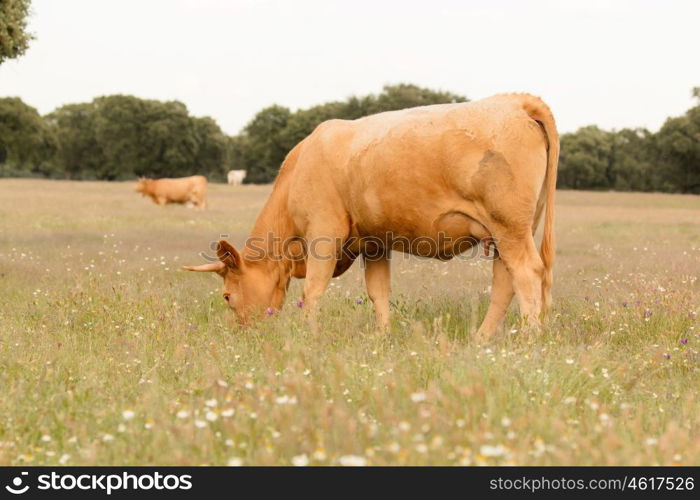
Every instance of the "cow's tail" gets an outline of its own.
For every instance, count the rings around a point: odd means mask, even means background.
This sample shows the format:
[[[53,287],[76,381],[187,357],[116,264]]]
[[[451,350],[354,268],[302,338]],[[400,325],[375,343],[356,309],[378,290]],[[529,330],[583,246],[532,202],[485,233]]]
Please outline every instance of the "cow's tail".
[[[543,236],[540,249],[540,254],[544,267],[542,278],[542,294],[543,314],[551,307],[551,290],[553,278],[553,266],[555,258],[554,213],[555,194],[557,178],[557,169],[559,154],[559,137],[554,118],[548,106],[540,99],[533,96],[525,96],[524,109],[532,119],[538,122],[543,128],[548,142],[547,165],[543,188],[545,199],[545,214]]]

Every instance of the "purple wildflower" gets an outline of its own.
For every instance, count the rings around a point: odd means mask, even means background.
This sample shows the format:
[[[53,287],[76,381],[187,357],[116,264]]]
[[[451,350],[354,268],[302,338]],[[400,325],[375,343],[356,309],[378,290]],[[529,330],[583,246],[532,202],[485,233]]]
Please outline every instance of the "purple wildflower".
[[[359,304],[363,304],[364,303],[363,299],[357,299],[356,298],[355,303],[359,305]]]
[[[266,313],[268,316],[272,316],[274,313],[274,311],[270,308],[269,307],[266,311]]]
[[[687,344],[689,339],[687,338],[682,338],[681,340],[680,338],[680,343],[684,345],[686,345]]]
[[[626,308],[628,307],[628,303],[627,301],[623,301],[622,303],[622,307]]]
[[[296,304],[298,308],[302,308],[304,304],[302,300],[298,300]]]
[[[672,356],[668,353],[665,353],[664,356],[666,359],[670,359],[671,357]]]
[[[652,312],[648,309],[647,308],[644,312],[644,318],[648,318],[652,316]]]

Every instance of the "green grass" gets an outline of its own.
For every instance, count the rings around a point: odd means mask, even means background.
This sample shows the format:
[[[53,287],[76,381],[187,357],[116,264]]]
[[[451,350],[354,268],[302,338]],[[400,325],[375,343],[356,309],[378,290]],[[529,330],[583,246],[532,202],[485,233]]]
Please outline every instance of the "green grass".
[[[0,180],[0,388],[0,465],[255,464],[560,464],[700,464],[698,377],[699,350],[700,198],[668,195],[559,192],[557,219],[559,250],[555,281],[555,307],[540,336],[528,338],[519,333],[515,306],[509,314],[506,330],[490,345],[479,345],[469,337],[487,308],[490,271],[486,261],[449,262],[396,258],[393,264],[393,323],[390,335],[375,334],[358,265],[333,283],[323,301],[320,333],[311,333],[294,305],[301,283],[294,282],[284,311],[253,329],[242,330],[233,322],[220,297],[219,277],[181,272],[179,265],[201,263],[198,254],[222,233],[241,244],[270,188],[211,186],[211,210],[201,213],[180,206],[156,207],[132,192],[130,184]]]

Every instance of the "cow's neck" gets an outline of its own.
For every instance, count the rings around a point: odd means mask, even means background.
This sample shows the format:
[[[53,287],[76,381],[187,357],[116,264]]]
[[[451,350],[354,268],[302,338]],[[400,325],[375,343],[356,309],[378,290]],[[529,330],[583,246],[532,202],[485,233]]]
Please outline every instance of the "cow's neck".
[[[287,209],[288,187],[286,178],[278,179],[271,194],[259,215],[255,223],[244,252],[244,257],[248,259],[262,260],[272,273],[278,271],[278,287],[286,289],[292,272],[293,264],[291,260],[284,255],[283,246],[289,239],[295,236],[293,223]]]

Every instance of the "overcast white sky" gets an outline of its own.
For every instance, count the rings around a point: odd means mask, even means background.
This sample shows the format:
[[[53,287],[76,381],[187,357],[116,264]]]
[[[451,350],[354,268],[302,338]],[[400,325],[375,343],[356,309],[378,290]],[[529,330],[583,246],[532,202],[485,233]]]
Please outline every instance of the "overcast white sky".
[[[463,94],[474,99],[505,91],[525,91],[541,95],[552,107],[561,131],[570,131],[589,123],[609,128],[644,126],[657,130],[667,116],[681,113],[691,106],[690,88],[700,85],[700,1],[593,0],[493,0],[469,1],[281,0],[34,0],[29,29],[37,35],[25,57],[0,65],[0,96],[18,96],[44,114],[65,103],[88,101],[99,95],[123,93],[146,98],[183,100],[193,114],[213,116],[227,133],[236,134],[259,109],[275,102],[293,109],[353,95],[379,92],[384,84],[406,82]]]

